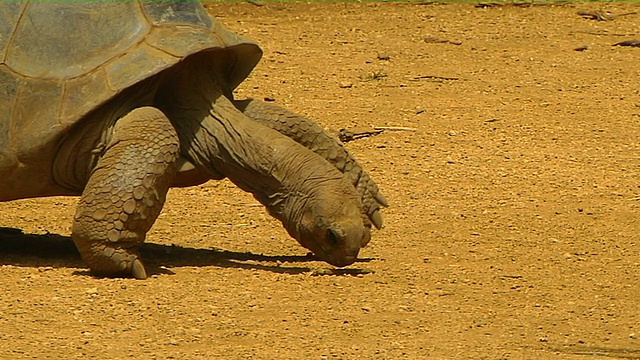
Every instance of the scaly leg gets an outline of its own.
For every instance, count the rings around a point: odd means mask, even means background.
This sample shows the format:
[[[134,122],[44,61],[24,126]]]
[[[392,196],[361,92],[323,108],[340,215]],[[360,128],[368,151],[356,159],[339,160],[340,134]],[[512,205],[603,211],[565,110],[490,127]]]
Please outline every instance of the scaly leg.
[[[163,113],[155,108],[145,107],[133,110],[116,123],[111,141],[93,171],[79,201],[72,228],[72,237],[81,255],[95,274],[106,276],[132,276],[139,279],[146,279],[146,273],[135,246],[144,241],[146,234],[158,216],[164,204],[169,185],[175,172],[175,162],[179,155],[179,140],[175,129]]]

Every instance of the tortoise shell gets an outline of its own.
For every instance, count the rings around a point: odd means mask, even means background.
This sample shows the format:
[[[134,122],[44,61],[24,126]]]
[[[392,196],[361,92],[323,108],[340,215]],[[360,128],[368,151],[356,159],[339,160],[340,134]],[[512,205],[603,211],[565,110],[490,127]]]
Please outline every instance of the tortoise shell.
[[[21,166],[29,166],[29,161],[50,155],[41,152],[49,152],[62,135],[87,114],[129,87],[176,64],[189,55],[209,50],[215,56],[229,57],[230,68],[226,75],[229,87],[233,89],[243,81],[260,59],[262,52],[256,44],[231,32],[210,16],[198,1],[112,1],[66,2],[30,1],[25,2],[1,1],[0,6],[0,173],[10,172]]]

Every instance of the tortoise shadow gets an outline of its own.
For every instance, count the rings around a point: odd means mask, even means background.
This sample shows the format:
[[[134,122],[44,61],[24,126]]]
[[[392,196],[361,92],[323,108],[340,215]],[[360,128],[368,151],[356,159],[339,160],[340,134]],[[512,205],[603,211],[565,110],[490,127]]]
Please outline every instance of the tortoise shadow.
[[[310,273],[314,275],[360,275],[373,272],[365,269],[350,268],[323,270],[319,272],[298,264],[320,261],[310,254],[304,256],[294,255],[267,255],[248,252],[238,252],[225,250],[184,247],[177,245],[168,245],[152,243],[144,243],[139,246],[139,251],[149,275],[164,274],[174,274],[169,268],[191,266],[214,266],[226,268],[235,268],[268,271],[277,273],[292,274]],[[29,267],[78,268],[73,274],[84,275],[90,275],[73,242],[70,237],[56,234],[27,234],[16,228],[0,227],[0,265],[8,265]],[[358,259],[358,262],[367,262],[373,259]],[[283,265],[292,262],[295,266]]]

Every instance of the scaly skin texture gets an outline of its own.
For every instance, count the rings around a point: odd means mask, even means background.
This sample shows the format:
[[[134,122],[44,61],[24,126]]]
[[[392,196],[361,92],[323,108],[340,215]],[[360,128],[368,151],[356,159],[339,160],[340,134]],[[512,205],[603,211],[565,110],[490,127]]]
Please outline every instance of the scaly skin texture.
[[[175,171],[174,165],[179,155],[179,145],[177,133],[168,119],[158,109],[143,107],[134,110],[119,120],[114,127],[113,134],[104,154],[99,160],[89,178],[79,202],[72,227],[72,238],[83,258],[95,274],[109,276],[123,276],[132,275],[136,278],[142,279],[146,278],[146,273],[134,246],[144,241],[146,234],[158,216],[163,206],[169,185]]]
[[[381,229],[383,222],[380,213],[380,206],[388,207],[388,202],[381,193],[375,183],[369,175],[343,145],[340,141],[332,136],[316,123],[283,107],[252,99],[234,101],[234,103],[245,115],[263,125],[271,128],[287,136],[321,156],[332,164],[343,173],[345,178],[356,187],[363,205],[363,211],[365,215],[365,223],[371,221],[376,228]]]

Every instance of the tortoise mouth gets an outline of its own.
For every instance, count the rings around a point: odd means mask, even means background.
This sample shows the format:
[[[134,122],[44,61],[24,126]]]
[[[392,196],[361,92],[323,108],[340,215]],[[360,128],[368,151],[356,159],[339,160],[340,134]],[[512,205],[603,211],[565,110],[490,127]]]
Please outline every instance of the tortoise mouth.
[[[359,250],[349,251],[347,254],[343,249],[330,253],[315,253],[319,258],[329,264],[339,268],[347,266],[352,264],[356,262],[358,255]]]
[[[341,268],[341,267],[345,267],[352,264],[356,262],[357,258],[357,256],[346,256],[344,257],[338,258],[334,258],[326,259],[325,261],[331,265]]]

